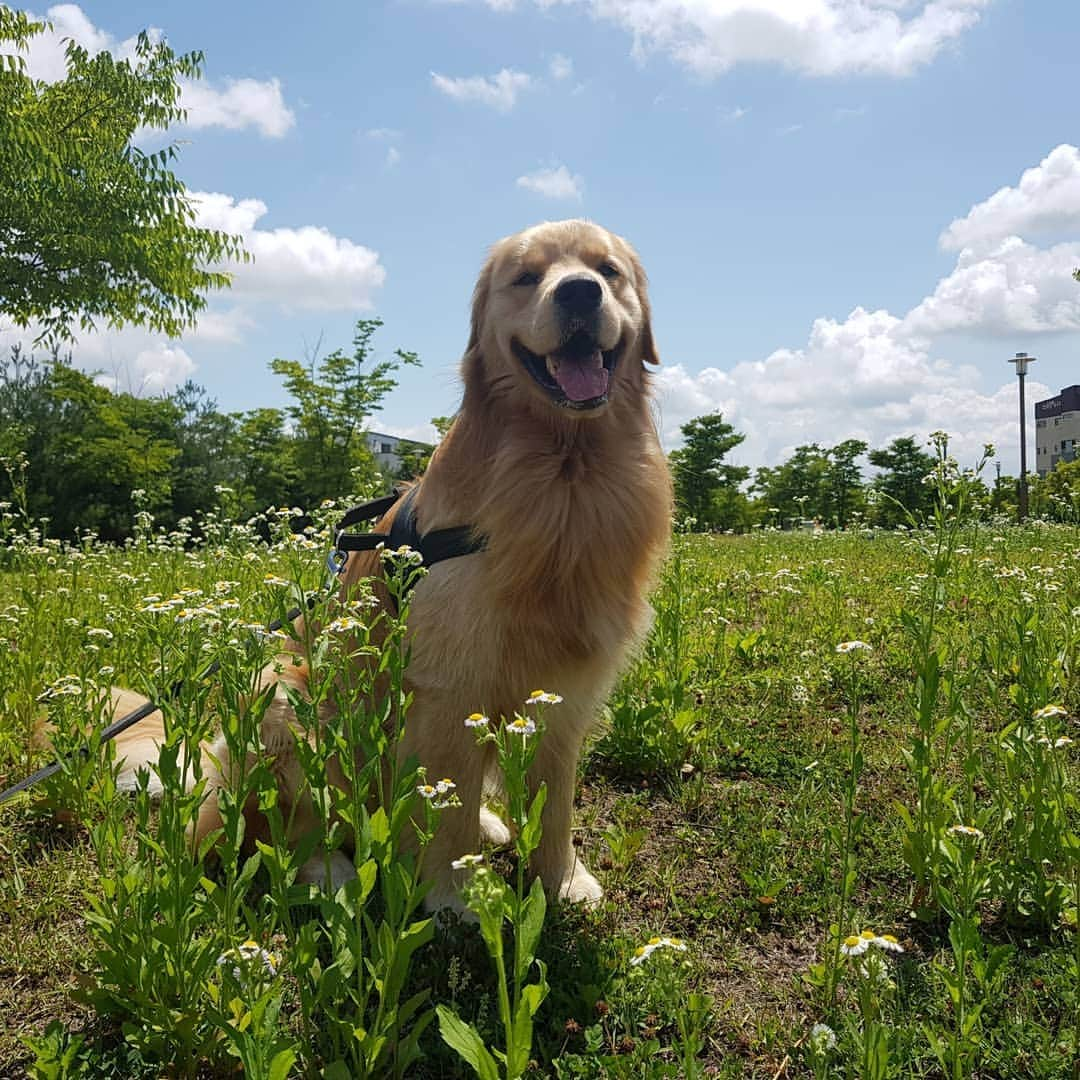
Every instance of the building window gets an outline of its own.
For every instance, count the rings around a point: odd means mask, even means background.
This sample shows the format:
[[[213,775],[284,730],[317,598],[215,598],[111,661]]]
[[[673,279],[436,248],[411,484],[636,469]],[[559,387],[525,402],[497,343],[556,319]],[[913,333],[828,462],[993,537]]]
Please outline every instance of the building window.
[[[389,454],[393,453],[393,448],[391,443],[385,442],[380,443],[380,448],[379,452],[383,454]]]

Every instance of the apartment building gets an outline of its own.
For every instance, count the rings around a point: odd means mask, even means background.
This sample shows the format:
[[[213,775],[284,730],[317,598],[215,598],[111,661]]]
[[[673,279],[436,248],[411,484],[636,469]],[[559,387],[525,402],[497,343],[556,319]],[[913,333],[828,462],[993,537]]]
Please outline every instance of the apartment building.
[[[1074,461],[1080,438],[1080,385],[1073,385],[1062,389],[1057,396],[1035,403],[1036,435],[1036,469],[1039,476],[1045,476],[1061,461]]]
[[[392,435],[369,431],[365,433],[369,447],[381,472],[392,478],[397,476],[405,456],[420,453],[429,455],[433,447],[429,444]]]

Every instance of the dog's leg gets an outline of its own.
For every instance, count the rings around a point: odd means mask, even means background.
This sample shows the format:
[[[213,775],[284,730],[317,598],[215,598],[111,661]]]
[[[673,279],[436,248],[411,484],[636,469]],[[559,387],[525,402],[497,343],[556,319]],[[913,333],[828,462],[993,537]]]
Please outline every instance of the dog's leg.
[[[552,722],[546,730],[531,771],[536,781],[546,781],[547,793],[542,819],[543,831],[539,846],[533,857],[533,866],[550,896],[569,903],[597,903],[603,896],[603,888],[579,858],[572,842],[572,816],[577,764],[582,738],[578,733],[585,726]]]

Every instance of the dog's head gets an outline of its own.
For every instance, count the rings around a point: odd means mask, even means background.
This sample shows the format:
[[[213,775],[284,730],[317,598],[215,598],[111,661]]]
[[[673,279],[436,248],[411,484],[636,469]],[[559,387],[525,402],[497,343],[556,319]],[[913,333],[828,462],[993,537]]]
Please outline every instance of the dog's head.
[[[644,382],[642,362],[658,363],[651,328],[645,276],[637,255],[626,241],[589,221],[571,220],[537,225],[494,245],[474,293],[471,336],[465,362],[466,381],[482,380],[489,392],[580,418],[602,414],[613,397],[626,392],[641,392]]]

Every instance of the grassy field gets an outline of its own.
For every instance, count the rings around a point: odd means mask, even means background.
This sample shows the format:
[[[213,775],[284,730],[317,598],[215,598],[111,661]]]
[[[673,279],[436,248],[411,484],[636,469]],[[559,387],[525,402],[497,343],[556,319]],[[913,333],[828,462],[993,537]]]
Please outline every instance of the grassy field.
[[[1080,971],[1077,753],[1080,532],[1075,526],[968,524],[943,513],[926,529],[902,533],[677,535],[654,601],[658,617],[647,648],[617,690],[584,765],[577,825],[582,850],[607,891],[599,910],[548,910],[542,932],[524,897],[519,851],[486,854],[497,875],[477,874],[497,903],[494,925],[426,924],[410,876],[394,871],[409,814],[431,826],[437,814],[407,771],[383,798],[388,816],[339,805],[358,830],[358,883],[331,898],[299,884],[283,844],[266,844],[250,859],[228,814],[218,863],[183,840],[198,797],[154,803],[114,792],[106,753],[96,746],[48,788],[0,807],[0,1075],[63,1076],[470,1076],[464,1044],[487,1075],[582,1077],[1078,1077],[1080,1070]],[[144,515],[137,540],[123,552],[87,542],[74,553],[40,541],[8,515],[0,555],[0,788],[46,759],[30,738],[35,718],[47,709],[69,747],[87,737],[87,714],[112,682],[160,695],[180,676],[190,681],[168,710],[174,737],[160,769],[168,789],[181,770],[185,746],[243,691],[275,643],[252,631],[321,583],[324,534],[265,545],[250,530],[211,516],[198,546],[186,534],[158,535]],[[367,714],[335,734],[377,746],[382,716]],[[395,632],[379,649],[395,686],[405,651]],[[314,644],[330,683],[345,658],[323,638]],[[510,972],[506,1000],[530,1021],[506,1025],[499,965]],[[516,964],[501,956],[501,930],[522,949]],[[273,812],[265,776],[248,790]],[[211,658],[222,664],[215,680],[192,679]],[[324,799],[318,747],[307,771]],[[249,747],[253,731],[241,723],[230,737]],[[549,704],[540,724],[558,724],[558,704]]]

